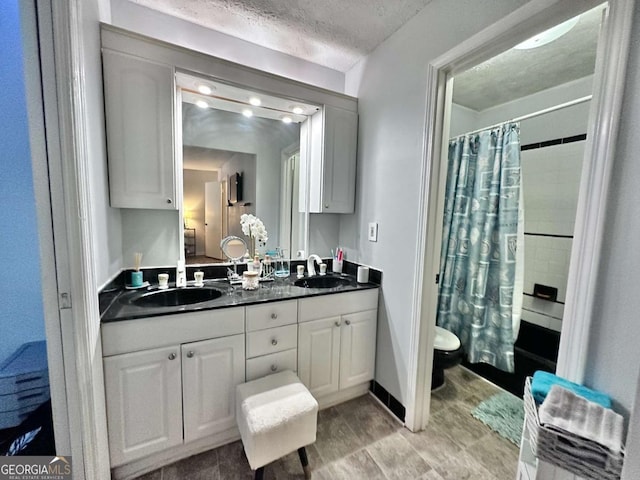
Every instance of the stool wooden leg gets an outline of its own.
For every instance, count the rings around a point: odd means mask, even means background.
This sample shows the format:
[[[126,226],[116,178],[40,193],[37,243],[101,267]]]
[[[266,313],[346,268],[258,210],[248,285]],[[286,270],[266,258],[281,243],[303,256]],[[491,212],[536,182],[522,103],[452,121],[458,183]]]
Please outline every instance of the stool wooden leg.
[[[311,478],[311,470],[308,463],[308,459],[305,447],[301,447],[298,451],[299,456],[303,469],[305,477],[307,480]]]
[[[254,480],[263,480],[264,474],[264,465],[263,467],[259,467],[255,472],[255,475]]]

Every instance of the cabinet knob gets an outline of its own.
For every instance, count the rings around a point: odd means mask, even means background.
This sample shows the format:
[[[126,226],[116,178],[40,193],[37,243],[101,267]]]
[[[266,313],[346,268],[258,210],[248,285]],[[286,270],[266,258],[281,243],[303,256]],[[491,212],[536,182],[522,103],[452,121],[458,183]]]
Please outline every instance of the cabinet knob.
[[[345,320],[346,325],[349,326],[351,324],[350,320]]]
[[[167,204],[171,204],[172,203],[172,199],[171,198],[167,198],[166,201]]]
[[[276,370],[278,369],[277,365],[273,364],[270,368],[272,372],[278,371]]]
[[[273,338],[275,339],[272,339],[271,344],[274,346],[276,346],[278,343],[277,339]]]
[[[341,323],[340,321],[336,321],[335,324],[336,327],[338,327],[342,324]]]
[[[175,353],[171,353],[168,357],[169,360],[174,360],[176,358],[176,354]]]
[[[324,207],[327,209],[329,208],[329,205],[327,204],[326,203]]]
[[[192,358],[194,356],[194,352],[193,351],[189,351],[186,356],[189,358]]]
[[[272,313],[271,315],[271,319],[275,319],[274,320],[278,318],[278,317],[277,313]]]

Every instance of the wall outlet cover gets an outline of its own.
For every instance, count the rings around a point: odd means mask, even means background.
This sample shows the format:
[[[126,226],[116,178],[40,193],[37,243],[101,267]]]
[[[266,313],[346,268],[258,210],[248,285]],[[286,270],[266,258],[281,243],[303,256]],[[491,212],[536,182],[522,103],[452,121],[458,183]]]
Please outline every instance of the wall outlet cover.
[[[378,223],[376,222],[370,222],[368,225],[368,240],[372,242],[377,242],[378,234]]]

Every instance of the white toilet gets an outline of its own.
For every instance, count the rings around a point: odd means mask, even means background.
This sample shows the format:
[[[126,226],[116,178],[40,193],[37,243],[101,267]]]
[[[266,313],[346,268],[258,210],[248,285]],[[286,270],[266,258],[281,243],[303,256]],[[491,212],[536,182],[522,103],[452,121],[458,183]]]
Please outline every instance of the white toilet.
[[[436,389],[444,384],[444,370],[459,364],[462,360],[464,354],[464,350],[458,337],[453,333],[441,327],[436,326],[436,334],[434,344],[434,357],[432,375],[432,390]]]

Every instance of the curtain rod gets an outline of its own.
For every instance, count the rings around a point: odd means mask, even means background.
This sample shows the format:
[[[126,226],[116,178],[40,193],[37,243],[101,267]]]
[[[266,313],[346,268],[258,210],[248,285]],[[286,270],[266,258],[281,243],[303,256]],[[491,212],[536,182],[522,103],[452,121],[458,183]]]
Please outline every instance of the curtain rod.
[[[576,99],[551,107],[518,117],[514,118],[510,120],[476,130],[454,137],[452,138],[456,138],[463,135],[469,135],[494,128],[498,127],[506,123],[517,122],[525,120],[558,110],[562,109],[582,103],[592,100],[592,95],[588,95],[583,97]]]

